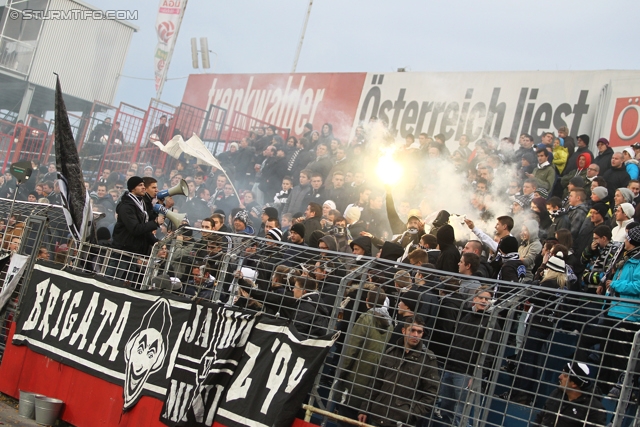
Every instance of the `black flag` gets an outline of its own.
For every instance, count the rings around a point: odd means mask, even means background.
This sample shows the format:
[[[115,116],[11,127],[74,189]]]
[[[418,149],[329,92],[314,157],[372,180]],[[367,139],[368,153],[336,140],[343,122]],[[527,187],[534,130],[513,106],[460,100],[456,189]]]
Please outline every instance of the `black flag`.
[[[62,94],[59,78],[57,75],[55,102],[55,124],[54,128],[56,165],[58,173],[60,195],[67,224],[71,234],[76,241],[82,242],[88,239],[88,229],[92,216],[89,194],[85,187],[80,161]]]

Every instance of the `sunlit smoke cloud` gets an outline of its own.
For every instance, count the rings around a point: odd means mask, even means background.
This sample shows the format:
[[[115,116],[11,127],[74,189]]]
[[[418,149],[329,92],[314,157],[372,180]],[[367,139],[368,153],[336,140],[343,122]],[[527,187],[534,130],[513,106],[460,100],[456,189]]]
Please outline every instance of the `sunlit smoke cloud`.
[[[457,171],[455,164],[449,159],[424,157],[417,151],[404,151],[405,140],[400,138],[392,138],[387,128],[381,122],[371,122],[364,125],[368,139],[366,163],[375,167],[367,168],[368,179],[391,186],[396,207],[403,201],[408,201],[412,208],[420,209],[428,229],[440,210],[445,210],[451,214],[450,223],[456,231],[456,240],[463,241],[474,237],[463,221],[464,217],[471,219],[482,229],[492,235],[496,217],[510,214],[512,202],[506,193],[510,181],[515,175],[516,169],[515,165],[502,165],[493,172],[493,180],[486,194],[479,194],[464,172]],[[483,214],[479,209],[487,210]]]

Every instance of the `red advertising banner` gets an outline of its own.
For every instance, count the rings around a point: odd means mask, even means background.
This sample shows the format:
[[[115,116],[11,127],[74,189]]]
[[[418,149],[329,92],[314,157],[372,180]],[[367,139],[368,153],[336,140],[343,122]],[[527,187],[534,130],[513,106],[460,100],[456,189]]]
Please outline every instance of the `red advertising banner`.
[[[640,95],[636,96],[630,96],[617,98],[613,102],[613,115],[611,123],[610,143],[614,147],[620,146],[625,147],[640,141]]]
[[[323,123],[332,123],[335,137],[345,140],[349,137],[367,73],[296,73],[294,74],[198,74],[189,76],[182,102],[198,108],[208,109],[210,103],[228,110],[228,117],[232,117],[234,110],[280,127],[291,129],[291,135],[302,135],[305,123],[312,123],[315,129],[320,130]]]

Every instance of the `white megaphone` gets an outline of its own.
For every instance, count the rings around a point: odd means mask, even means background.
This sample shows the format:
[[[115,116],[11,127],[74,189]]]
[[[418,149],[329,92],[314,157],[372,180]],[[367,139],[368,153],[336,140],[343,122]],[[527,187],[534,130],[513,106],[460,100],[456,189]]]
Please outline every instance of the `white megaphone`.
[[[181,226],[187,215],[188,214],[182,213],[176,213],[172,211],[168,211],[164,214],[166,218],[168,218],[173,224],[175,229],[177,229]]]
[[[188,186],[187,182],[182,178],[179,183],[175,186],[167,190],[163,190],[157,193],[157,199],[162,200],[169,196],[180,195],[188,196],[189,192]]]

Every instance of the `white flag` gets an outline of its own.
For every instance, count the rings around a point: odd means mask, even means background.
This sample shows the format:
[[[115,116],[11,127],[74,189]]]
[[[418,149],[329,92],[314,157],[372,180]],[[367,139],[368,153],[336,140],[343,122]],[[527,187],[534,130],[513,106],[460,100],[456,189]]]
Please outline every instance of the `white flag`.
[[[161,88],[165,81],[168,69],[168,65],[175,43],[184,11],[186,7],[187,0],[160,0],[159,11],[156,22],[156,29],[158,41],[154,58],[155,82],[155,86],[157,93]]]

